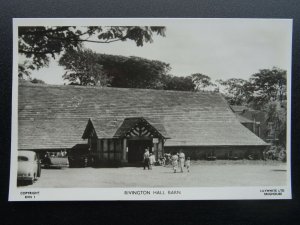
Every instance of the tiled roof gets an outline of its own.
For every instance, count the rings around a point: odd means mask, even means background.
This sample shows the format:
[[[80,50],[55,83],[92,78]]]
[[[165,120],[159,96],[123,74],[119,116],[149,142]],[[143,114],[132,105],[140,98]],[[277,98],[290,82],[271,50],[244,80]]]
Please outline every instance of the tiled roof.
[[[165,146],[192,145],[265,145],[265,143],[246,128],[240,124],[234,114],[220,94],[207,92],[187,92],[141,89],[109,88],[55,85],[19,84],[19,106],[18,110],[19,126],[19,149],[70,148],[77,144],[85,143],[82,136],[89,118],[96,122],[98,138],[111,138],[126,118],[131,117],[144,117],[148,122],[156,127],[163,126],[171,139],[166,140]]]

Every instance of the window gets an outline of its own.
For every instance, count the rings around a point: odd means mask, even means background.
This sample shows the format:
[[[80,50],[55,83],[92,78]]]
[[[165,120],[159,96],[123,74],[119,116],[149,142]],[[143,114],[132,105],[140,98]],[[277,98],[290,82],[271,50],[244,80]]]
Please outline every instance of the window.
[[[29,161],[27,157],[23,156],[18,156],[18,161]]]

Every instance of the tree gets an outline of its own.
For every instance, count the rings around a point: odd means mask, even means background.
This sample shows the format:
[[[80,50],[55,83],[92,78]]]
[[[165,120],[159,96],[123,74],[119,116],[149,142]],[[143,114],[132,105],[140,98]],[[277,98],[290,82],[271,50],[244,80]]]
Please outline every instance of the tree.
[[[287,116],[286,105],[281,104],[279,101],[270,101],[263,106],[262,110],[266,112],[267,118],[266,117],[266,122],[271,122],[272,126],[272,129],[274,129],[274,136],[272,142],[272,144],[276,144],[284,146],[286,146],[286,129],[287,125],[286,120],[287,122]]]
[[[211,78],[208,76],[200,73],[196,73],[191,75],[193,82],[195,85],[195,89],[198,90],[205,90],[206,87],[213,86],[217,86],[211,82]]]
[[[156,60],[151,60],[138,57],[128,57],[115,55],[99,54],[87,49],[83,49],[79,50],[69,50],[59,59],[59,64],[65,68],[66,72],[63,76],[65,80],[69,81],[73,85],[95,85],[116,87],[133,88],[163,89],[168,90],[191,91],[195,91],[195,85],[191,76],[185,77],[178,77],[168,74],[171,68],[170,68],[169,64]]]
[[[156,34],[161,36],[165,36],[166,27],[152,26],[90,26],[86,27],[66,26],[54,26],[50,27],[40,26],[28,27],[24,26],[20,26],[18,30],[18,45],[19,53],[25,56],[26,58],[31,60],[31,64],[30,67],[19,66],[19,77],[22,78],[29,75],[29,70],[38,69],[49,64],[50,57],[55,58],[62,52],[83,47],[83,42],[90,42],[106,44],[118,41],[122,41],[131,40],[135,42],[137,46],[143,46],[143,44],[149,42],[149,43],[153,42],[152,35]]]
[[[167,90],[188,91],[195,91],[195,85],[191,76],[184,77],[180,77],[169,75],[165,75],[167,76],[164,76],[161,83],[162,83],[162,89]]]
[[[25,74],[26,77],[28,77],[30,76],[30,70],[36,69],[35,68],[32,64],[30,64],[28,60],[26,60],[22,63],[19,63],[18,66],[18,76],[19,78],[23,78]]]
[[[283,102],[286,98],[286,71],[275,67],[271,69],[262,69],[257,73],[253,74],[248,81],[246,80],[234,78],[223,81],[224,80],[217,80],[217,82],[224,87],[224,94],[229,103],[235,105],[247,105],[255,109],[261,110],[266,104],[272,101],[277,101]]]
[[[171,70],[169,64],[156,60],[150,60],[138,57],[120,57],[120,56],[116,59],[121,61],[116,61],[115,65],[112,64],[114,57],[111,57],[110,64],[103,65],[108,74],[113,75],[112,86],[116,87],[139,88],[155,89],[159,88],[159,83],[162,78]]]
[[[167,74],[170,69],[169,64],[155,60],[150,60],[138,57],[128,57],[112,55],[99,54],[87,49],[77,50],[69,50],[59,59],[59,64],[65,67],[66,72],[63,77],[73,84],[86,85],[94,85],[131,88],[149,88],[158,89],[162,88],[161,81],[163,76]]]
[[[271,101],[275,101],[279,100],[281,102],[286,100],[286,71],[275,67],[271,69],[263,69],[258,71],[260,72],[253,74],[250,78],[250,82],[252,87],[253,93],[252,97],[249,100],[253,107],[259,109],[263,107],[266,104]]]
[[[110,80],[105,70],[104,72],[103,66],[98,58],[98,54],[90,50],[84,50],[86,49],[80,50],[77,51],[73,50],[69,50],[59,59],[59,64],[64,67],[66,71],[63,76],[64,80],[68,80],[72,85],[83,85],[88,86],[86,85],[97,86],[110,86],[111,78]]]
[[[232,79],[224,80],[217,80],[217,81],[220,85],[224,87],[224,91],[223,92],[228,103],[232,105],[243,105],[247,104],[249,99],[251,95],[252,87],[250,83],[247,80],[235,78],[230,78]]]

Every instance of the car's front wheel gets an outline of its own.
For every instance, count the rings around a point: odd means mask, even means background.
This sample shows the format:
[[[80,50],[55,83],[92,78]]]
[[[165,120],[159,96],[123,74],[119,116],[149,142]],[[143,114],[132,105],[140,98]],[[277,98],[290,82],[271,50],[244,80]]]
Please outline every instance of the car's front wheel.
[[[34,175],[29,182],[30,186],[31,185],[34,183],[35,179],[35,173]]]

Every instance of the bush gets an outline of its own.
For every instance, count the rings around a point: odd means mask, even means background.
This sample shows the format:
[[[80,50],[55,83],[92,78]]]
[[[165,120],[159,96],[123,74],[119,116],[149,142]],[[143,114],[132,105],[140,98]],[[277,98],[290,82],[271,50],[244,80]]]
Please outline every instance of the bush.
[[[269,150],[266,151],[264,155],[265,155],[265,159],[272,160],[279,160],[285,162],[286,162],[286,150],[281,146],[277,146],[274,145],[270,146]]]

